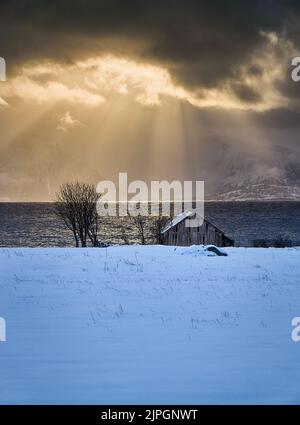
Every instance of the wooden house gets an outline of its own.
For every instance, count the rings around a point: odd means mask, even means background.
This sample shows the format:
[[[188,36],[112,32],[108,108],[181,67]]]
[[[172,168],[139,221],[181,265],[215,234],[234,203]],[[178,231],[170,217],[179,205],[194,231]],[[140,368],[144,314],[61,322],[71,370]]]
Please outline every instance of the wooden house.
[[[165,245],[185,246],[196,245],[207,245],[212,244],[221,247],[234,246],[234,241],[224,234],[225,233],[204,218],[203,222],[204,223],[197,227],[190,227],[186,225],[186,221],[195,218],[195,212],[183,212],[176,217],[169,223],[164,228],[161,233],[161,242]]]

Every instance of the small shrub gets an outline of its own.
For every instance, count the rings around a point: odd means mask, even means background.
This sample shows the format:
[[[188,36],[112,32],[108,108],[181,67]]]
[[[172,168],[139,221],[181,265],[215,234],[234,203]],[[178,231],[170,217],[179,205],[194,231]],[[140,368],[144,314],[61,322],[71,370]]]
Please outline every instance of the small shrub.
[[[290,240],[279,235],[273,241],[273,245],[275,248],[279,248],[290,247],[292,246],[292,244]]]
[[[255,239],[253,242],[253,246],[257,248],[265,248],[269,247],[269,244],[267,240],[265,239]]]

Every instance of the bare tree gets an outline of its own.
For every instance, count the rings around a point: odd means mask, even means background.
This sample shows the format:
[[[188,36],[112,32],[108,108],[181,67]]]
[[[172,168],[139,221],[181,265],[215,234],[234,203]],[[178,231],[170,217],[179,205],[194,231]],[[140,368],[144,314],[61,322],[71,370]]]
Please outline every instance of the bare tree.
[[[147,219],[148,217],[140,215],[136,215],[138,216],[130,216],[130,219],[135,228],[136,228],[138,236],[142,245],[144,245],[146,244],[147,232]]]
[[[120,237],[123,241],[125,245],[129,245],[130,244],[128,232],[128,226],[125,226],[124,222],[122,219],[120,226]]]
[[[149,215],[151,208],[150,203],[148,206],[141,208],[140,214],[136,216],[130,215],[130,212],[128,211],[131,222],[135,228],[137,232],[138,237],[142,245],[144,245],[149,241],[159,244],[162,243],[161,232],[166,225],[172,218],[172,213],[170,210],[168,216],[163,215],[163,210],[162,205],[159,205],[159,215],[155,217],[150,217],[147,215],[143,215],[143,212],[148,212]]]
[[[98,241],[97,237],[98,233],[98,217],[96,209],[96,203],[100,196],[96,191],[95,185],[79,182],[73,183],[66,183],[60,186],[59,191],[56,196],[55,210],[57,215],[61,218],[67,228],[71,230],[75,239],[76,247],[79,247],[80,243],[82,247],[87,247],[87,239],[89,238],[93,246],[98,246]]]
[[[165,216],[160,215],[160,216],[153,218],[151,224],[151,234],[155,243],[157,244],[161,244],[162,240],[161,233],[164,228],[171,219],[171,217]]]
[[[87,233],[92,245],[95,246],[93,247],[99,246],[98,234],[99,230],[99,220],[96,208],[94,208],[90,222],[90,224],[87,230]]]

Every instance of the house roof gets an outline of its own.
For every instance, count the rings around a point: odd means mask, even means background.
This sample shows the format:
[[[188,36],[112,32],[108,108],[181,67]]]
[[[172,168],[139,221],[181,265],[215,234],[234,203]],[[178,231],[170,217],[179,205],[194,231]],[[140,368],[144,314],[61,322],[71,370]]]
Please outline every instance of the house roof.
[[[164,234],[165,233],[181,222],[187,219],[187,218],[191,218],[197,213],[194,211],[184,211],[178,215],[165,226],[161,232],[161,234]],[[234,240],[229,237],[221,230],[216,226],[209,221],[205,219],[203,219],[203,222],[209,223],[211,225],[216,229],[222,233],[223,233],[225,237],[233,241]]]
[[[167,224],[161,232],[163,234],[181,222],[187,218],[191,218],[195,215],[195,211],[184,211],[176,216],[176,217]]]

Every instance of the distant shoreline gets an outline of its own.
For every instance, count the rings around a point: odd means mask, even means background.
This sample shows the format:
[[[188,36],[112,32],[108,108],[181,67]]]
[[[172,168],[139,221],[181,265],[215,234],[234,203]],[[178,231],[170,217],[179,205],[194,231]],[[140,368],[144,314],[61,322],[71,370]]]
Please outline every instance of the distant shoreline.
[[[300,203],[300,198],[299,200],[287,199],[256,199],[234,200],[222,200],[210,199],[203,202],[208,203],[278,203],[276,202],[281,203],[285,202],[290,203]],[[1,201],[0,199],[0,204],[53,204],[56,202],[54,201]]]

